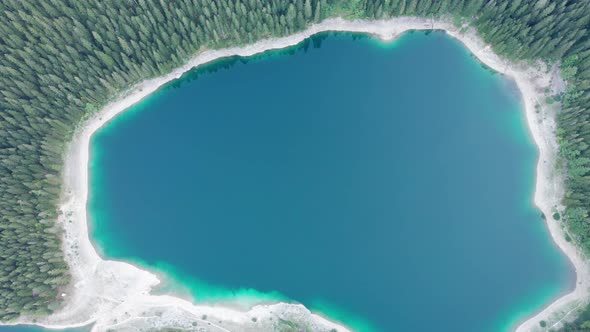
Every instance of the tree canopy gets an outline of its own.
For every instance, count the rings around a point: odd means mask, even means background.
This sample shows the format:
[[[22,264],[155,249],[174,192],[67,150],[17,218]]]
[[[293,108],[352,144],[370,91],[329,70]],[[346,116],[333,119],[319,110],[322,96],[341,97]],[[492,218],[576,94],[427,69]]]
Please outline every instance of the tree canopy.
[[[57,0],[35,1],[5,0],[0,3],[0,100],[0,320],[10,320],[22,315],[47,315],[59,305],[59,290],[71,282],[61,247],[61,231],[57,224],[64,150],[77,126],[122,91],[145,79],[165,74],[203,50],[246,44],[265,38],[291,34],[327,17],[382,19],[396,16],[451,17],[469,22],[497,53],[511,60],[542,60],[561,63],[562,75],[567,81],[567,92],[561,97],[558,134],[561,155],[566,160],[567,178],[566,210],[563,218],[575,240],[586,252],[590,251],[590,149],[590,40],[587,33],[590,17],[590,6],[587,1],[557,0],[532,1],[514,0],[176,0]]]

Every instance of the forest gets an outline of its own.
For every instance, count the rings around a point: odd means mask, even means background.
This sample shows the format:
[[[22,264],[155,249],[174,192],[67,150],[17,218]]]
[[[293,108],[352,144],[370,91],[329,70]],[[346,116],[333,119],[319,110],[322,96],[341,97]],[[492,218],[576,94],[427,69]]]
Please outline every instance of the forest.
[[[562,219],[574,240],[586,252],[590,252],[590,82],[590,40],[588,36],[590,5],[587,1],[557,0],[288,0],[51,0],[41,1],[3,0],[0,6],[0,97],[0,320],[9,321],[22,315],[40,316],[49,314],[61,306],[59,292],[70,284],[70,278],[62,250],[61,228],[57,221],[62,190],[61,178],[65,150],[76,128],[104,105],[140,81],[167,73],[201,51],[245,44],[264,38],[289,35],[325,18],[339,16],[349,19],[384,19],[397,16],[419,16],[463,22],[476,29],[495,52],[512,61],[532,62],[538,60],[560,65],[563,78],[567,81],[567,92],[555,98],[560,102],[558,137],[567,187]],[[568,328],[579,331],[590,325],[582,316]]]

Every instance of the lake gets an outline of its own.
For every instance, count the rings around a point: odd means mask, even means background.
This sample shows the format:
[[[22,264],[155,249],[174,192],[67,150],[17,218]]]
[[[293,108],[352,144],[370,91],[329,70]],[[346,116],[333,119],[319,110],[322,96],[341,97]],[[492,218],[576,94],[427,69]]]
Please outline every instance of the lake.
[[[514,83],[484,67],[460,43],[442,32],[411,32],[388,44],[360,34],[324,32],[295,47],[248,58],[226,58],[187,73],[107,124],[91,140],[89,211],[92,238],[104,257],[133,262],[160,272],[168,279],[161,292],[174,291],[193,296],[198,302],[236,302],[244,304],[281,300],[304,303],[308,308],[362,331],[506,331],[551,300],[574,287],[575,273],[565,256],[554,246],[541,216],[532,203],[537,152],[527,128],[519,92]]]

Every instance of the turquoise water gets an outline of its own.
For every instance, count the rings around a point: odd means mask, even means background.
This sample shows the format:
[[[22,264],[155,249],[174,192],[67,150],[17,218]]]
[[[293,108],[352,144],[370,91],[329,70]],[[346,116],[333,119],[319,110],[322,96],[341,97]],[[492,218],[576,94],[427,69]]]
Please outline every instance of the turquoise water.
[[[14,326],[0,326],[0,332],[50,332],[56,330],[42,328],[40,327],[29,325],[18,325]],[[79,328],[63,329],[59,331],[66,332],[85,332],[90,331],[90,327],[81,327],[83,328]]]
[[[483,67],[461,44],[441,32],[413,32],[390,44],[364,36],[344,33],[319,35],[296,47],[246,59],[236,58],[222,60],[190,73],[162,89],[100,130],[91,141],[91,188],[89,205],[93,239],[105,257],[128,260],[155,269],[169,278],[163,291],[176,290],[203,302],[233,301],[248,304],[278,300],[296,301],[362,331],[505,331],[573,286],[574,270],[553,244],[539,212],[532,203],[537,152],[527,130],[519,94],[513,83]]]

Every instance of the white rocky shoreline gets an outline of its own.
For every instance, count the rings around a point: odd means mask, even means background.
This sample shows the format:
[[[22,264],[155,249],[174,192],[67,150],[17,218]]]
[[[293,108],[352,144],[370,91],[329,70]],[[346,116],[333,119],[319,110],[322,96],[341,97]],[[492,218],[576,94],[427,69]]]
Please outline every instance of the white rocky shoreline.
[[[160,282],[156,275],[127,263],[104,259],[98,255],[89,238],[87,216],[89,143],[92,135],[110,120],[158,89],[193,68],[220,58],[238,55],[247,56],[294,45],[317,33],[327,31],[346,31],[373,34],[385,40],[391,40],[408,30],[441,29],[462,42],[482,63],[514,80],[521,92],[529,128],[540,153],[537,169],[537,177],[534,202],[546,217],[548,227],[556,244],[569,258],[575,267],[577,275],[576,289],[558,299],[519,325],[515,331],[530,331],[543,330],[538,323],[545,320],[547,327],[558,327],[565,315],[590,299],[590,269],[588,263],[572,243],[566,241],[561,224],[552,218],[554,208],[561,209],[560,203],[564,193],[562,176],[555,169],[558,146],[556,141],[554,112],[545,106],[544,88],[551,88],[551,74],[539,69],[510,63],[500,58],[471,30],[463,33],[451,23],[427,19],[403,17],[384,21],[347,21],[340,18],[328,19],[301,32],[287,37],[263,40],[247,46],[208,51],[198,54],[187,63],[167,75],[140,83],[124,96],[106,106],[79,128],[70,144],[65,160],[64,177],[64,194],[60,208],[62,212],[59,222],[64,227],[64,251],[73,279],[73,287],[65,292],[65,304],[61,310],[46,318],[37,320],[34,324],[54,329],[77,327],[93,324],[93,331],[174,328],[205,331],[275,331],[282,320],[296,323],[315,331],[349,331],[349,329],[324,317],[312,313],[302,305],[283,303],[257,305],[246,311],[220,305],[213,306],[197,304],[169,295],[152,295],[151,291]],[[33,323],[24,316],[19,323]]]

